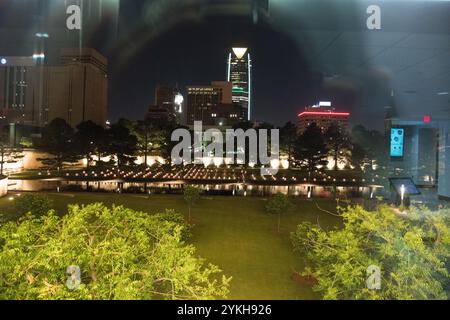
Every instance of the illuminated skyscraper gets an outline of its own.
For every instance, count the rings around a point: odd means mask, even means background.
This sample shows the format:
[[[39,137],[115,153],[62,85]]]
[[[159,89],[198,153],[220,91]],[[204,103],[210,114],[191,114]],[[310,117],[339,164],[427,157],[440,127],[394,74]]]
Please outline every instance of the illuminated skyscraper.
[[[252,117],[252,84],[251,80],[252,72],[252,64],[250,54],[247,48],[233,48],[228,58],[227,81],[232,83],[233,87],[232,90],[233,98],[232,96],[233,103],[237,104],[247,111],[248,120],[250,121]]]

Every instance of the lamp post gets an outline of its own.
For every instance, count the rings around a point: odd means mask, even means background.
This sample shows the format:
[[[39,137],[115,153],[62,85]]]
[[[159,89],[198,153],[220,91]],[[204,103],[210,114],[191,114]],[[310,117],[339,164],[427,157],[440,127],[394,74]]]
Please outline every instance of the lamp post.
[[[401,204],[402,208],[404,204],[405,192],[406,194],[406,189],[405,185],[401,185],[400,191],[401,195]]]

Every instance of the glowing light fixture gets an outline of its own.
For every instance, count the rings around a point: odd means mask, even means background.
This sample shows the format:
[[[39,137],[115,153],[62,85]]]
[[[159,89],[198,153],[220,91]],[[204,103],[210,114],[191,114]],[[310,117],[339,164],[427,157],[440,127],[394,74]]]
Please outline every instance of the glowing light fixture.
[[[7,62],[8,61],[4,58],[1,58],[0,60],[0,64],[5,65]]]
[[[299,114],[299,118],[300,117],[307,115],[322,115],[339,116],[350,116],[350,113],[331,112],[330,112],[303,112]]]
[[[401,193],[401,204],[403,207],[405,197],[406,189],[405,185],[401,185],[401,189],[400,187]]]
[[[41,33],[39,32],[35,34],[37,36],[35,37],[42,38],[49,38],[49,34],[47,33]]]
[[[39,53],[41,54],[33,54],[33,59],[43,59],[45,58],[45,54],[43,53]]]
[[[246,53],[247,52],[247,48],[234,48],[232,49],[234,53],[238,59],[242,59]]]
[[[332,103],[327,101],[321,101],[323,102],[319,102],[319,107],[331,107],[332,105]]]
[[[182,95],[179,93],[178,92],[175,96],[174,102],[176,103],[174,104],[180,105],[184,102],[184,98],[183,95]]]
[[[272,169],[279,169],[280,167],[280,160],[278,159],[275,159],[271,160],[270,164]]]

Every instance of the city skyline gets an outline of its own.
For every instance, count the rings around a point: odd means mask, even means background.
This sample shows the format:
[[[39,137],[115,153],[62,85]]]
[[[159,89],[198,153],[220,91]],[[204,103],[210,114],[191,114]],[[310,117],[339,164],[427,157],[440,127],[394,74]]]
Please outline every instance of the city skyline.
[[[7,5],[9,16],[0,13],[0,35],[9,40],[0,44],[0,55],[32,55],[35,48],[45,48],[49,57],[56,55],[62,43],[91,44],[110,60],[109,120],[114,121],[124,116],[139,120],[154,99],[153,88],[160,83],[184,87],[190,84],[205,84],[223,77],[223,56],[233,47],[247,47],[252,53],[252,59],[257,67],[253,76],[253,103],[258,109],[255,120],[272,122],[279,125],[294,119],[300,110],[318,100],[331,100],[339,109],[352,113],[352,123],[381,130],[391,90],[395,90],[398,112],[405,116],[421,118],[420,104],[429,106],[437,116],[447,116],[448,96],[447,75],[438,72],[446,63],[445,33],[441,19],[447,8],[437,4],[425,8],[428,18],[415,22],[411,33],[405,33],[412,18],[393,19],[390,13],[383,21],[383,31],[367,33],[365,8],[355,3],[339,7],[327,0],[329,10],[320,10],[322,19],[311,21],[310,8],[301,9],[302,4],[291,2],[284,7],[274,2],[267,5],[268,1],[248,1],[258,5],[252,10],[233,11],[233,4],[222,14],[217,14],[218,8],[207,0],[194,23],[191,15],[201,4],[196,2],[170,11],[170,1],[135,0],[129,1],[108,1],[108,6],[99,1],[83,8],[89,17],[83,35],[76,32],[62,32],[65,17],[62,2],[56,1],[27,3],[23,1]],[[292,21],[286,9],[301,12],[301,20],[309,27],[302,31],[300,21]],[[397,61],[403,61],[397,72],[386,72]],[[401,8],[395,5],[385,4],[389,12],[398,13]],[[342,30],[329,31],[334,22],[342,26]],[[415,13],[420,7],[419,0],[410,7]],[[432,37],[420,34],[420,29],[437,35]],[[353,10],[362,10],[360,15],[349,15]],[[434,23],[430,24],[429,16],[435,16]],[[157,8],[162,16],[152,14]],[[420,71],[429,66],[427,74]],[[371,87],[370,93],[361,89]],[[420,43],[422,48],[416,48],[415,43]],[[295,28],[285,28],[289,23]]]

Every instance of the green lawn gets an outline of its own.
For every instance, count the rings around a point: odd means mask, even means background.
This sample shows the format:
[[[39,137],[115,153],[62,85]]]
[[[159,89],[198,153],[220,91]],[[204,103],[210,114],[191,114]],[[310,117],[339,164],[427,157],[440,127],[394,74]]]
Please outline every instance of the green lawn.
[[[265,213],[265,199],[257,198],[207,197],[203,199],[193,210],[193,217],[195,225],[191,241],[196,247],[200,256],[221,267],[225,274],[233,277],[229,299],[313,299],[318,298],[309,287],[300,285],[291,279],[292,272],[302,270],[302,259],[293,253],[288,234],[302,221],[309,221],[320,224],[324,229],[339,225],[339,219],[319,211],[314,203],[306,200],[294,200],[296,209],[282,217],[282,230],[279,235],[276,231],[276,218]],[[154,213],[167,209],[174,209],[181,213],[187,214],[187,208],[181,196],[154,195],[149,198],[144,196],[84,193],[86,194],[50,194],[58,213],[63,214],[68,203],[88,204],[94,202],[102,202],[108,205],[119,204],[138,210]],[[11,202],[7,197],[0,199],[0,211],[11,215]],[[328,200],[319,200],[320,206],[325,209],[334,211],[335,203]]]

